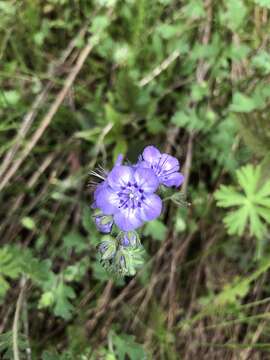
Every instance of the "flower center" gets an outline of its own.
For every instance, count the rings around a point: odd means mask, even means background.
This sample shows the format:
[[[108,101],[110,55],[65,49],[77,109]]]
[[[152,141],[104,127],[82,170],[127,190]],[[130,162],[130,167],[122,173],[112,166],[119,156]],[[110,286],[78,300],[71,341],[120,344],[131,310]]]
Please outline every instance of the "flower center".
[[[135,209],[139,207],[141,207],[142,201],[145,200],[144,191],[143,189],[139,188],[138,184],[136,182],[132,184],[130,182],[123,186],[121,187],[121,191],[116,195],[118,195],[119,203],[118,208],[122,208],[127,209],[127,208],[131,209]]]

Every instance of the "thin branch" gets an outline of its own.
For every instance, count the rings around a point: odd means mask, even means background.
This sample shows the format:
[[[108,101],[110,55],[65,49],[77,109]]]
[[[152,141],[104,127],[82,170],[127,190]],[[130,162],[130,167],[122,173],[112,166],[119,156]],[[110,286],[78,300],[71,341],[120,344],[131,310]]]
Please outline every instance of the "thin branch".
[[[22,305],[23,301],[24,291],[25,291],[26,279],[24,278],[22,278],[21,283],[21,288],[19,296],[17,301],[14,319],[13,324],[12,332],[13,344],[13,350],[14,360],[20,360],[19,351],[18,339],[19,325],[19,319]]]
[[[185,180],[182,186],[182,190],[183,194],[186,194],[189,181],[190,174],[192,161],[193,149],[193,142],[195,134],[194,132],[191,132],[189,136],[187,148],[187,153],[186,160],[184,166],[183,171],[185,178]]]
[[[50,81],[44,88],[41,93],[38,94],[32,105],[30,111],[23,117],[22,124],[14,140],[14,144],[11,148],[7,153],[0,167],[0,179],[7,169],[14,158],[30,128],[34,120],[37,115],[39,109],[47,99],[49,92],[53,86],[53,81]],[[59,69],[65,62],[75,47],[76,45],[76,41],[84,36],[87,30],[87,25],[84,25],[77,35],[73,38],[64,52],[61,58],[56,62],[54,67],[49,73],[48,77],[54,77],[59,74]]]
[[[180,52],[179,50],[175,50],[157,67],[148,75],[139,81],[139,86],[142,87],[146,85],[152,81],[152,80],[158,76],[165,70],[180,56]]]
[[[50,124],[54,116],[63,102],[70,89],[74,82],[77,76],[88,56],[91,51],[96,43],[89,41],[83,49],[80,54],[75,65],[72,70],[69,74],[65,82],[63,87],[56,97],[49,110],[42,120],[40,125],[33,135],[29,142],[26,145],[21,155],[6,174],[6,175],[0,184],[0,192],[6,186],[8,182],[20,167],[24,161],[29,155],[47,128]]]

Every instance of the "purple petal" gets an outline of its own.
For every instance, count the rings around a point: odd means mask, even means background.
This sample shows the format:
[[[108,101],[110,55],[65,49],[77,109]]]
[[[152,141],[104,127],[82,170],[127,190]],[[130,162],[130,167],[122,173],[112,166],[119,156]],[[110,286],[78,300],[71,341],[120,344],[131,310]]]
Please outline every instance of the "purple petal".
[[[158,162],[161,155],[161,154],[157,148],[153,146],[147,146],[144,150],[142,155],[144,160],[150,163],[151,164]]]
[[[156,191],[159,185],[159,182],[157,177],[153,171],[152,169],[139,167],[135,170],[134,177],[134,178],[139,188],[143,190],[146,193],[152,193]]]
[[[128,208],[130,209],[122,209],[117,212],[114,216],[114,221],[117,226],[123,231],[130,231],[142,226],[143,222],[140,217],[139,214],[138,209],[132,209]]]
[[[91,204],[90,208],[91,206],[91,209],[97,209],[97,206],[95,201]]]
[[[143,160],[139,160],[134,166],[134,169],[136,169],[140,167],[143,168],[151,168],[151,164],[148,162]]]
[[[129,182],[133,182],[133,178],[134,170],[131,168],[133,167],[118,165],[120,166],[115,166],[109,174],[107,180],[109,184],[112,188],[117,190],[124,186],[126,186]]]
[[[161,213],[162,207],[162,202],[159,196],[155,194],[152,194],[147,196],[145,200],[143,201],[142,206],[140,210],[140,216],[143,221],[149,221],[153,220],[158,217]]]
[[[94,200],[96,200],[96,198],[101,191],[106,187],[108,186],[107,182],[105,181],[102,182],[96,186],[96,188],[94,194]]]
[[[178,172],[175,172],[165,177],[167,177],[167,180],[164,176],[161,180],[161,183],[166,186],[168,187],[172,187],[173,186],[178,187],[182,184],[184,180],[184,176],[183,174]]]
[[[123,154],[119,154],[116,160],[115,165],[115,166],[119,166],[122,165],[123,159]]]
[[[161,159],[160,157],[159,165],[163,171],[169,171],[173,169],[174,171],[178,171],[179,169],[179,161],[174,157],[168,154],[162,154]]]
[[[101,210],[103,214],[108,215],[112,214],[116,211],[118,210],[118,205],[119,199],[117,193],[116,193],[111,189],[107,186],[104,186],[96,195],[96,206]]]

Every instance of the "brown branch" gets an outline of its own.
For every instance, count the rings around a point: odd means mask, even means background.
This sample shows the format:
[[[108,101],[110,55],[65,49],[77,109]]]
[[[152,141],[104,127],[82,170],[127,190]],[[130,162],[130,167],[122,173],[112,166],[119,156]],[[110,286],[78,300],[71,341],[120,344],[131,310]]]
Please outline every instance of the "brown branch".
[[[0,184],[0,192],[6,186],[8,182],[20,167],[24,161],[29,155],[32,150],[36,145],[39,140],[47,128],[50,124],[54,116],[63,102],[65,98],[70,90],[77,76],[88,56],[91,51],[96,43],[97,42],[90,42],[90,40],[82,50],[79,56],[75,65],[69,74],[65,82],[63,87],[56,97],[49,110],[42,120],[40,125],[33,135],[29,142],[26,145],[20,156],[10,169],[6,174],[4,178]]]
[[[11,148],[6,154],[1,165],[0,170],[0,178],[2,177],[9,166],[20,147],[32,124],[34,120],[37,115],[39,108],[43,105],[47,98],[50,90],[53,88],[53,81],[51,80],[37,96],[32,105],[30,111],[23,117],[22,124],[14,140],[13,139],[14,144]],[[50,77],[54,77],[62,72],[58,71],[65,62],[75,47],[78,39],[83,38],[87,30],[87,26],[85,24],[84,26],[75,37],[71,41],[61,57],[55,64],[55,65],[48,75]]]

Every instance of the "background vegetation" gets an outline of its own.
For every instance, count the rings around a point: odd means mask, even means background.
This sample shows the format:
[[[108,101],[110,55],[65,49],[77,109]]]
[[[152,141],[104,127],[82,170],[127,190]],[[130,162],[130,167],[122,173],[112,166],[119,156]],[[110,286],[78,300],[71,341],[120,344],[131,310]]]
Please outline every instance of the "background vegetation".
[[[1,359],[37,359],[48,360],[79,359],[133,360],[150,359],[208,359],[269,359],[270,341],[269,315],[270,311],[269,269],[270,265],[269,227],[270,219],[270,105],[269,0],[125,0],[20,0],[0,0],[0,202],[0,355]],[[135,160],[144,145],[153,144],[179,158],[186,177],[182,192],[190,206],[168,201],[162,218],[145,226],[141,235],[148,254],[146,264],[133,279],[115,280],[104,270],[96,259],[96,246],[101,238],[93,226],[90,209],[91,193],[87,186],[89,170],[100,164],[110,168],[118,153],[122,152],[131,161]]]

